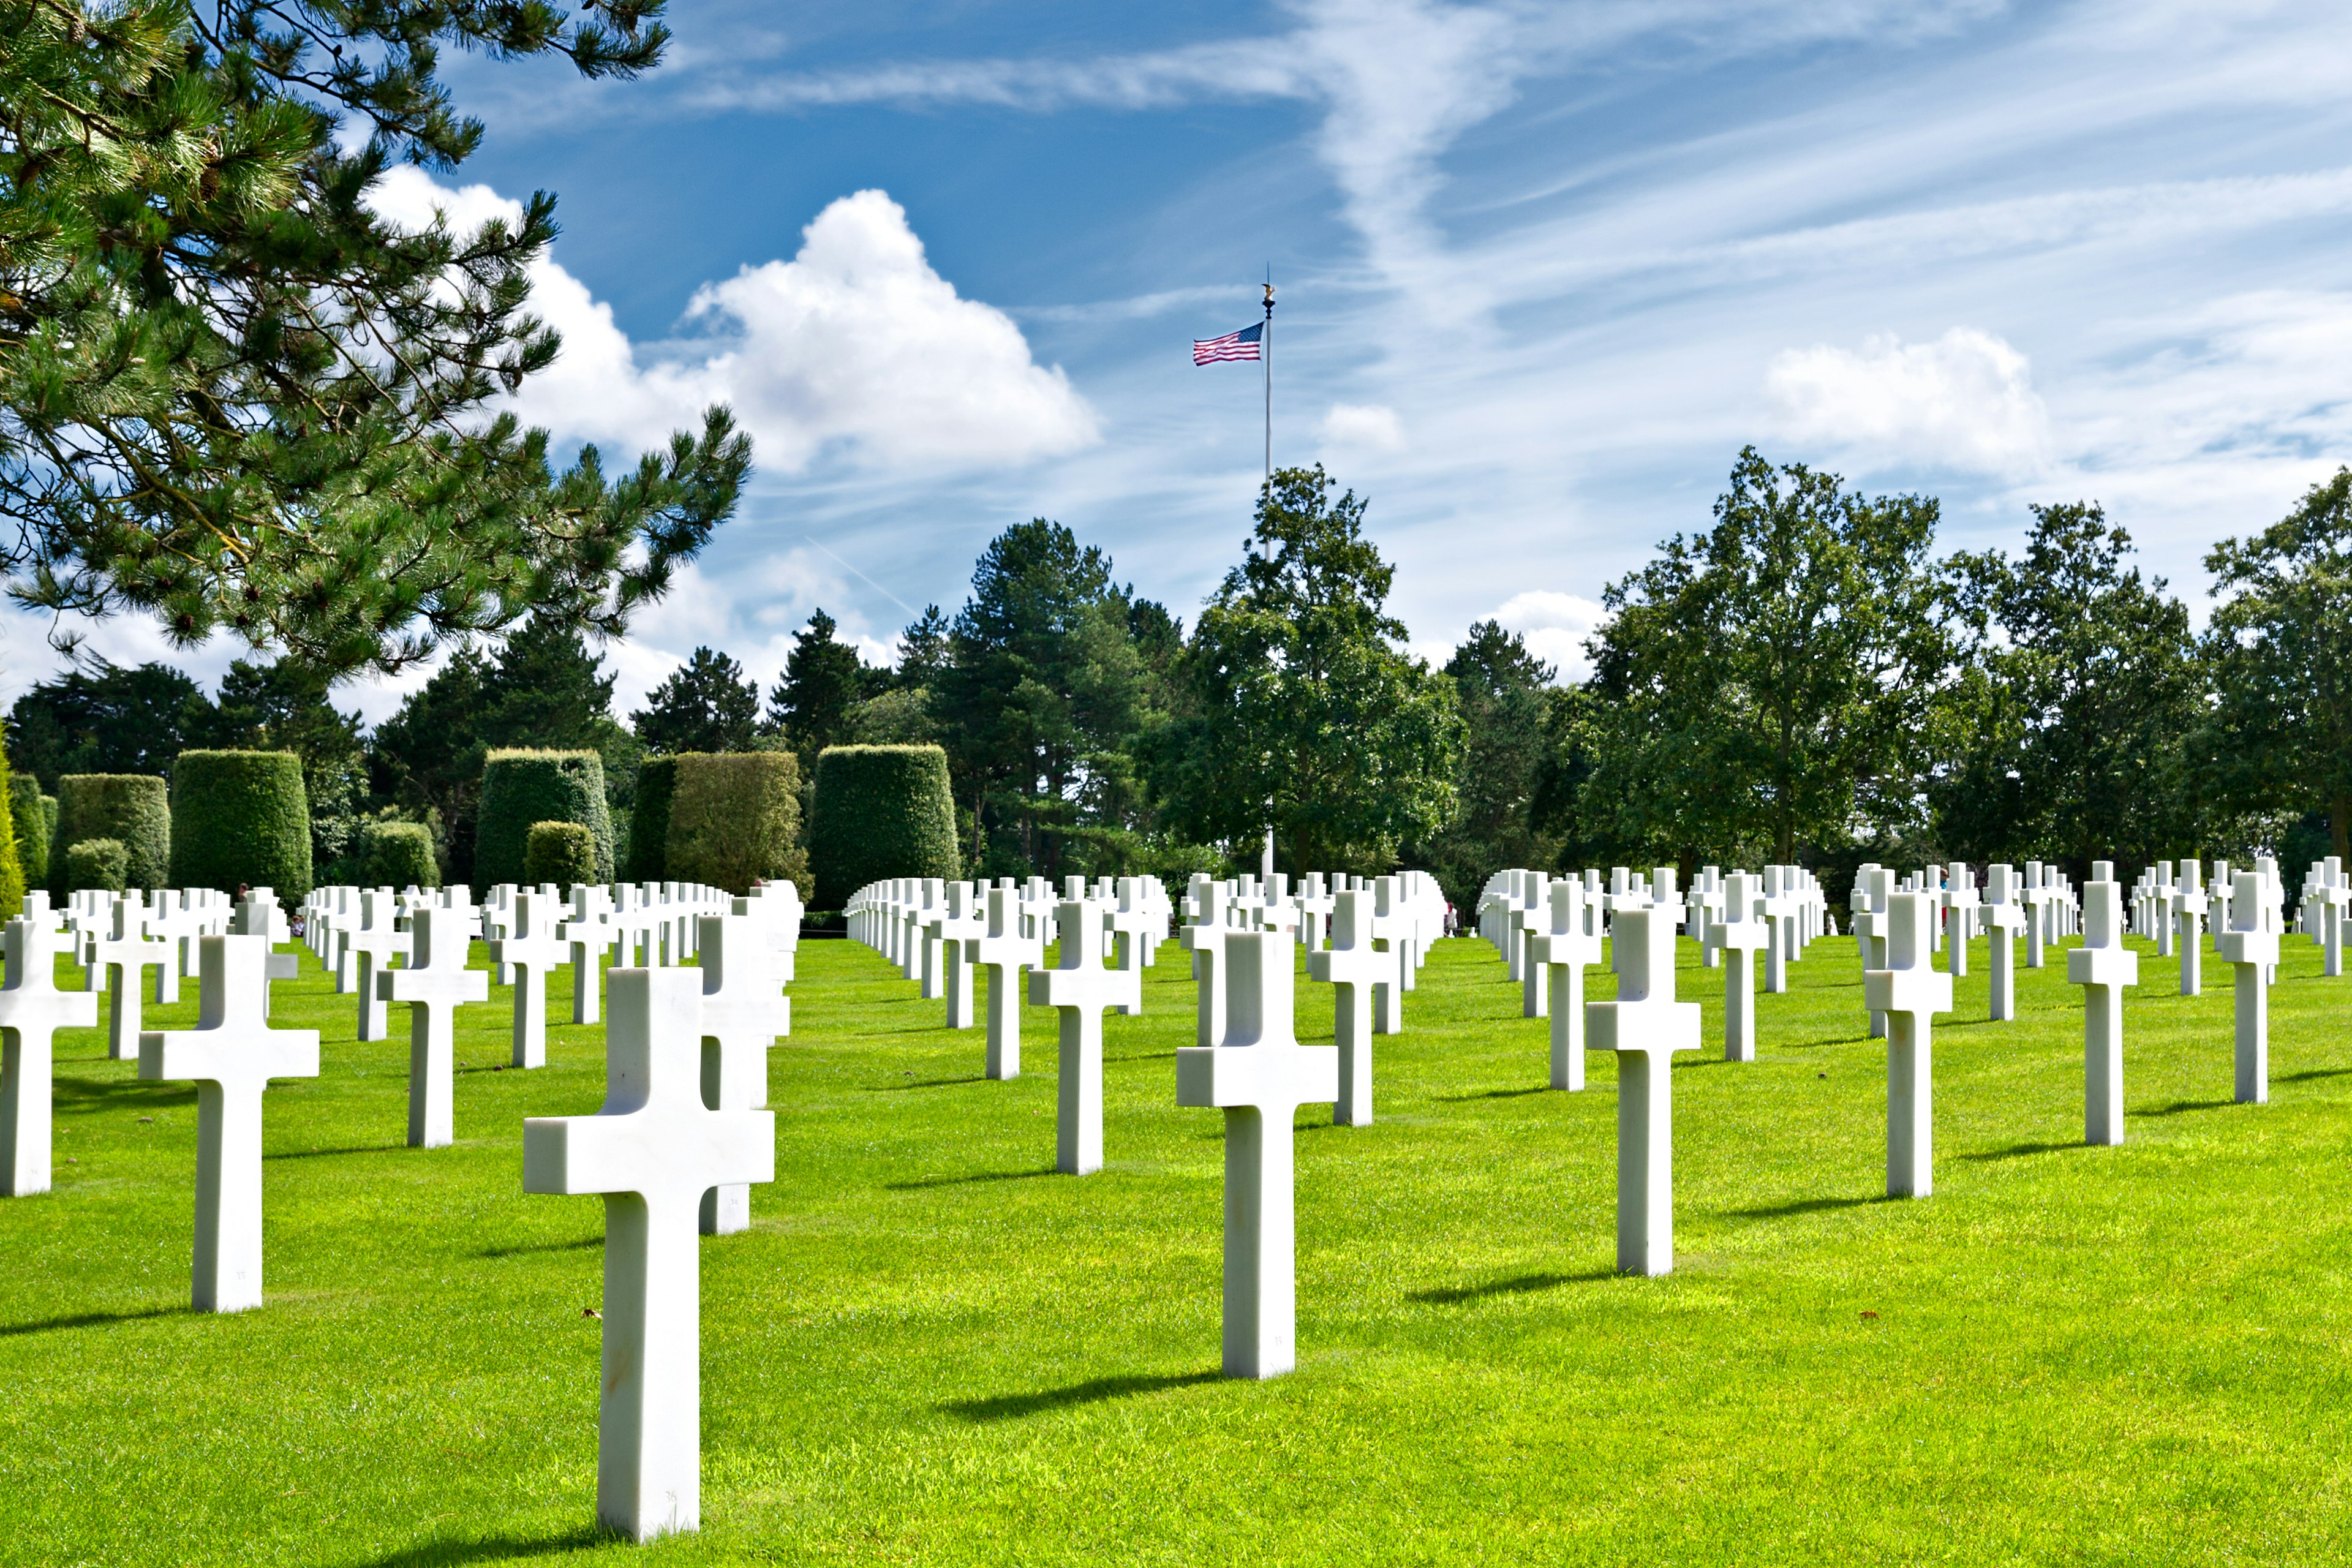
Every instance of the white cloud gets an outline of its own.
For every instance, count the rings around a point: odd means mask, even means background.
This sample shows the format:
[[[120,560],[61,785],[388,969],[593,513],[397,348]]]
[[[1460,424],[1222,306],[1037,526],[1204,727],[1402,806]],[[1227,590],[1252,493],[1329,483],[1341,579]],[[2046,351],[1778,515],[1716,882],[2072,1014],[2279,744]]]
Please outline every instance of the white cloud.
[[[725,401],[755,440],[755,460],[764,473],[802,473],[821,456],[840,456],[866,468],[957,469],[1005,468],[1077,450],[1099,440],[1097,417],[1060,368],[1036,365],[1019,327],[1000,309],[964,298],[931,268],[902,207],[877,189],[835,200],[805,229],[795,258],[770,261],[696,290],[686,315],[698,335],[640,350],[617,325],[611,309],[550,256],[534,263],[532,309],[562,335],[562,355],[513,400],[519,416],[564,439],[595,440],[638,451],[661,443],[673,428],[695,426],[705,405]],[[499,216],[519,222],[521,207],[481,184],[451,191],[404,165],[388,172],[371,195],[380,212],[419,226],[438,207],[460,228]]]
[[[1403,430],[1395,410],[1387,406],[1334,404],[1322,420],[1321,433],[1325,441],[1336,447],[1376,449],[1386,452],[1400,451],[1405,445]]]
[[[1514,595],[1490,616],[1507,631],[1519,632],[1531,653],[1558,668],[1559,680],[1573,684],[1588,677],[1591,668],[1583,643],[1608,617],[1608,612],[1601,604],[1570,593],[1532,589]]]
[[[1891,334],[1870,337],[1858,353],[1826,345],[1782,352],[1766,371],[1766,390],[1790,437],[1851,452],[1867,468],[1904,465],[2021,478],[2044,469],[2050,459],[2051,437],[2047,411],[2033,389],[2027,357],[1998,337],[1976,329],[1955,327],[1932,342],[1905,344]]]

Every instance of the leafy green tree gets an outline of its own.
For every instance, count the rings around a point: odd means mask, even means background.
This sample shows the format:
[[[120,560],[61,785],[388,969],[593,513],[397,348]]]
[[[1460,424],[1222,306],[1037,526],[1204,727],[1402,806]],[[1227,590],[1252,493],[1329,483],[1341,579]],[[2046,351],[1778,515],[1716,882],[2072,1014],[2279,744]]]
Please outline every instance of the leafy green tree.
[[[1964,721],[1944,727],[1958,746],[1958,762],[1933,785],[1942,839],[1974,861],[2039,859],[2066,862],[2081,876],[2094,858],[2116,858],[2131,877],[2141,867],[2190,847],[2194,832],[2180,764],[2183,741],[2200,718],[2201,680],[2186,606],[2126,562],[2132,548],[2126,530],[2109,525],[2096,504],[2033,506],[2035,521],[2023,552],[2013,563],[1999,551],[1955,556],[1948,564],[1960,621],[1974,634],[1971,664],[1981,674],[1949,694]]]
[[[205,748],[293,752],[300,758],[310,819],[313,866],[324,872],[355,858],[369,778],[360,715],[340,713],[332,705],[328,677],[296,661],[282,659],[267,666],[236,660],[224,678],[215,707],[190,736],[190,744]]]
[[[1277,469],[1260,499],[1250,548],[1205,606],[1181,661],[1185,701],[1180,717],[1160,731],[1153,750],[1155,781],[1175,823],[1195,837],[1238,846],[1273,826],[1293,872],[1376,868],[1393,863],[1402,844],[1436,834],[1459,809],[1454,781],[1464,755],[1464,728],[1451,682],[1403,651],[1404,626],[1384,611],[1394,572],[1361,531],[1366,503],[1349,492],[1333,500],[1334,482],[1319,468]]]
[[[895,681],[901,689],[929,689],[951,657],[950,636],[951,623],[937,605],[930,605],[900,636]]]
[[[1742,857],[1753,851],[1787,864],[1805,847],[1822,851],[1864,833],[1916,832],[1926,723],[1952,664],[1942,584],[1928,561],[1938,508],[1930,497],[1864,497],[1800,464],[1775,468],[1750,447],[1741,453],[1709,531],[1666,540],[1654,561],[1606,590],[1612,618],[1595,637],[1589,759],[1574,824],[1580,840],[1619,854]]]
[[[650,751],[671,753],[742,752],[749,749],[756,732],[761,708],[758,682],[744,679],[741,666],[726,655],[700,646],[687,663],[651,692],[647,707],[629,716],[637,738]]]
[[[839,623],[817,607],[803,630],[793,633],[794,644],[782,679],[770,693],[768,724],[772,732],[780,733],[801,758],[803,778],[813,778],[815,756],[827,746],[848,743],[854,735],[853,710],[878,682],[855,647],[835,637]]]
[[[2202,648],[2216,689],[2209,731],[2197,742],[2209,786],[2218,799],[2242,811],[2325,812],[2334,854],[2352,859],[2347,827],[2352,827],[2352,468],[2340,468],[2331,479],[2314,487],[2282,521],[2243,539],[2224,540],[2206,558],[2217,602]]]
[[[408,230],[370,207],[369,189],[395,161],[453,170],[478,146],[481,125],[459,114],[436,72],[445,47],[509,59],[562,54],[589,78],[629,78],[656,65],[667,42],[658,0],[590,0],[571,12],[540,4],[453,5],[447,0],[228,0],[196,7],[173,0],[0,0],[0,574],[20,603],[52,611],[143,611],[184,646],[223,627],[330,671],[407,665],[445,639],[503,628],[527,614],[615,631],[733,511],[750,450],[722,407],[626,472],[608,478],[593,447],[560,475],[550,467],[547,437],[489,406],[554,359],[558,339],[529,312],[529,268],[555,235],[552,197],[534,194],[518,223]]]
[[[1538,828],[1531,810],[1547,760],[1557,669],[1529,653],[1523,637],[1489,620],[1475,624],[1444,668],[1465,724],[1465,746],[1454,783],[1461,809],[1451,825],[1412,848],[1407,858],[1433,872],[1458,909],[1471,909],[1489,875],[1509,867],[1548,868],[1558,841]]]
[[[93,656],[20,695],[12,707],[7,746],[15,767],[39,779],[45,792],[54,794],[61,775],[89,773],[168,774],[178,752],[197,743],[212,719],[212,704],[194,680],[179,670],[154,661],[135,667],[120,666]]]

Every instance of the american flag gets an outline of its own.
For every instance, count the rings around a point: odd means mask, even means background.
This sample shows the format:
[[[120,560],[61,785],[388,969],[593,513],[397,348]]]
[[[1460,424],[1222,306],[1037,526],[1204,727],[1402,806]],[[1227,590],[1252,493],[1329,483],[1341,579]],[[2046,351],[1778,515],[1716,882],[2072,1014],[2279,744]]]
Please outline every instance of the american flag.
[[[1193,360],[1196,365],[1230,361],[1258,361],[1261,356],[1260,345],[1264,326],[1262,322],[1225,335],[1209,340],[1195,340],[1193,343]]]

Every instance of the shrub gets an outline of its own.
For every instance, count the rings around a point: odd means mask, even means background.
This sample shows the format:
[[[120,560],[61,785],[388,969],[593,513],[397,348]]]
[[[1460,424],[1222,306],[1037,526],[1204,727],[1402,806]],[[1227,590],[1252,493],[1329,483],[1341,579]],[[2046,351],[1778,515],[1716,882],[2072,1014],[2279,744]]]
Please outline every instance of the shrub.
[[[57,796],[39,794],[37,779],[27,775],[16,775],[24,780],[26,787],[16,798],[26,804],[16,816],[19,854],[27,889],[47,886],[50,854],[58,811]]]
[[[525,863],[530,827],[541,821],[570,821],[587,826],[593,838],[597,882],[610,879],[612,873],[612,830],[605,795],[601,755],[595,752],[512,749],[491,751],[485,761],[473,863],[475,882],[482,888],[527,880]]]
[[[114,839],[123,844],[126,853],[126,885],[148,888],[166,885],[173,878],[173,816],[169,785],[162,777],[135,774],[68,774],[60,779],[57,816],[51,830],[47,880],[55,892],[66,890],[65,848],[74,844],[93,839]]]
[[[800,820],[798,759],[785,752],[715,754],[687,754],[677,757],[667,839],[667,877],[747,893],[754,880],[788,879],[807,885],[807,857],[798,844]]]
[[[65,892],[95,889],[120,892],[125,890],[129,852],[122,841],[111,838],[84,839],[68,846],[64,858]]]
[[[299,900],[311,889],[313,868],[309,805],[300,757],[286,751],[194,750],[180,752],[174,763],[172,795],[173,879],[180,888],[211,888],[233,893],[240,885],[270,888],[281,900]]]
[[[5,749],[5,723],[0,723],[0,921],[20,913],[26,884],[18,837],[15,825],[20,809],[14,777],[8,767]],[[39,816],[37,804],[33,816]],[[37,803],[37,786],[33,796]]]
[[[836,910],[863,884],[884,878],[913,876],[954,879],[961,872],[945,752],[936,745],[916,746],[847,746],[828,748],[819,754],[808,857],[814,884],[812,906]]]
[[[523,882],[532,886],[551,882],[565,889],[576,884],[595,882],[595,847],[593,834],[584,825],[569,821],[543,821],[531,825],[528,834]]]
[[[639,763],[625,879],[638,883],[667,879],[667,848],[675,783],[679,758],[672,754],[647,758]]]
[[[400,821],[368,822],[362,828],[359,880],[360,886],[401,889],[413,885],[422,889],[437,888],[441,882],[429,829],[423,824]]]

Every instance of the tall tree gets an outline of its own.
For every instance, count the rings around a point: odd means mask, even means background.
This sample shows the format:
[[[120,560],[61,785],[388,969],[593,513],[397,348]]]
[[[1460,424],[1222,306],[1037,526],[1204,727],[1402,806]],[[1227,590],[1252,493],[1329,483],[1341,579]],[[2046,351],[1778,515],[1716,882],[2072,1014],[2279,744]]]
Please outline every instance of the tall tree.
[[[2200,717],[2200,681],[2186,606],[2127,563],[2131,541],[2093,504],[2035,505],[2027,547],[2014,562],[2000,552],[1957,555],[1949,563],[1960,621],[1973,632],[1972,659],[1985,677],[1954,689],[1965,722],[1947,727],[1960,748],[1960,763],[1935,784],[1941,837],[1979,860],[2038,858],[2068,863],[2083,876],[2095,857],[2124,863],[2126,874],[2193,843],[2181,764],[2183,741]]]
[[[1775,468],[1751,447],[1741,452],[1709,531],[1666,540],[1654,561],[1606,590],[1612,619],[1595,637],[1592,770],[1580,793],[1579,830],[1593,842],[1690,857],[1698,852],[1730,854],[1748,847],[1785,864],[1803,847],[1822,848],[1848,842],[1857,827],[1916,829],[1925,722],[1951,666],[1942,585],[1928,563],[1938,507],[1930,497],[1864,497],[1800,464]]]
[[[150,613],[183,646],[225,628],[329,670],[406,665],[446,638],[504,627],[528,613],[615,631],[731,511],[749,466],[749,447],[723,408],[612,479],[591,447],[560,477],[549,467],[547,437],[489,407],[553,360],[557,338],[529,312],[530,269],[555,233],[552,198],[534,194],[519,222],[407,229],[371,205],[371,189],[395,162],[453,170],[477,149],[483,128],[457,111],[436,68],[447,46],[503,59],[561,54],[589,78],[631,77],[656,65],[667,40],[659,0],[590,0],[571,12],[537,4],[451,5],[446,0],[227,0],[195,7],[173,0],[0,0],[0,573],[19,602],[47,610]]]
[[[1260,497],[1251,545],[1204,608],[1183,658],[1184,715],[1161,731],[1154,750],[1156,780],[1177,823],[1198,837],[1243,847],[1270,825],[1294,872],[1372,868],[1392,863],[1402,843],[1438,832],[1458,810],[1454,780],[1465,742],[1452,684],[1403,650],[1404,626],[1384,610],[1394,573],[1361,531],[1367,503],[1349,492],[1333,499],[1334,481],[1319,467],[1277,470]]]
[[[856,647],[836,638],[837,622],[819,607],[814,611],[804,629],[793,634],[793,646],[782,679],[770,693],[769,723],[801,757],[804,777],[813,777],[815,755],[825,747],[846,742],[853,738],[853,708],[866,697],[874,679]]]
[[[1452,825],[1413,847],[1411,858],[1433,872],[1458,908],[1470,909],[1490,874],[1509,867],[1548,868],[1556,845],[1550,835],[1539,831],[1531,811],[1548,755],[1557,669],[1530,653],[1522,637],[1488,619],[1475,624],[1444,668],[1465,722],[1465,747],[1454,782],[1461,810]]]
[[[758,682],[744,679],[741,666],[727,656],[702,646],[695,650],[687,666],[676,671],[650,694],[647,707],[630,715],[638,740],[651,751],[674,753],[688,752],[715,752],[748,751],[756,731],[760,708]]]
[[[213,706],[194,679],[175,668],[153,661],[135,667],[118,666],[100,657],[89,657],[57,677],[28,689],[13,704],[7,744],[15,766],[39,779],[44,792],[55,793],[59,776],[69,773],[100,773],[168,774],[178,752],[195,743],[211,721]]]
[[[2352,859],[2352,468],[2340,468],[2335,477],[2313,488],[2284,520],[2247,538],[2222,541],[2206,558],[2217,602],[2203,646],[2216,689],[2210,731],[2200,743],[2214,793],[2240,809],[2325,813],[2335,854]]]
[[[951,658],[950,638],[951,623],[937,605],[930,605],[900,636],[896,677],[899,687],[911,689],[930,688]]]

